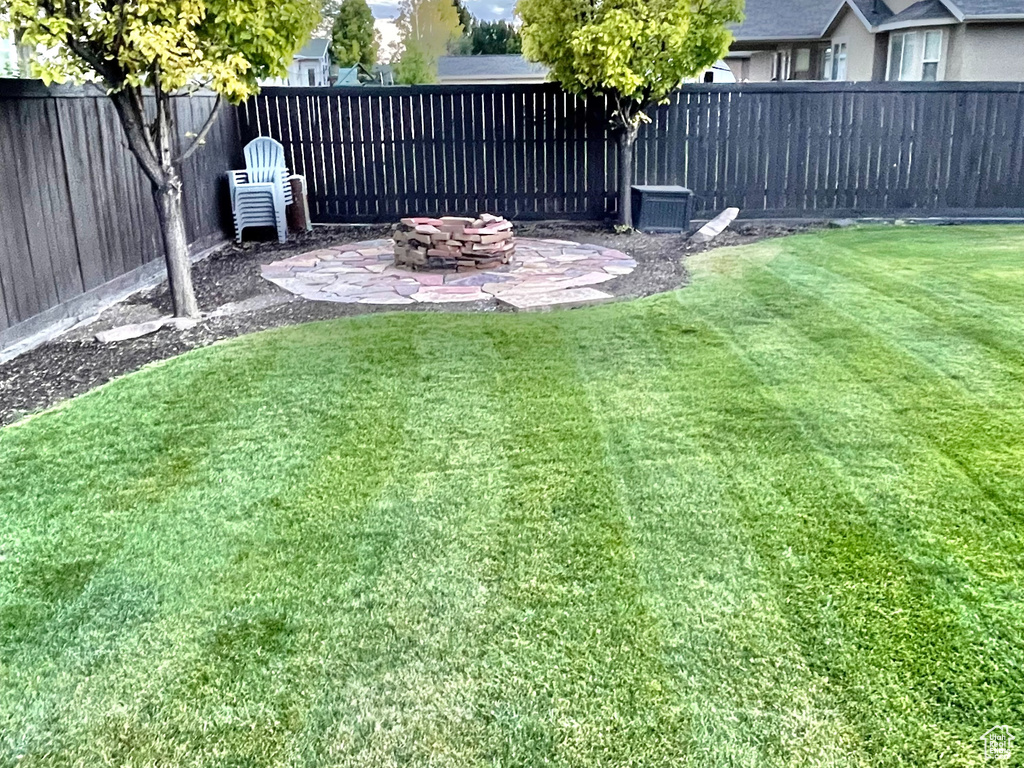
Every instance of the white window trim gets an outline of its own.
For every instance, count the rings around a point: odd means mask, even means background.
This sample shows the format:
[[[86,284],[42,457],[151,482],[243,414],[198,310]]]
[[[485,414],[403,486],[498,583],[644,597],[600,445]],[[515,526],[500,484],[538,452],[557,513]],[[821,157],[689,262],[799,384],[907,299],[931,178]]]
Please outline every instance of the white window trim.
[[[788,49],[778,49],[773,53],[772,64],[772,80],[780,82],[789,81],[791,73],[791,51]]]
[[[923,67],[925,63],[937,63],[936,81],[941,81],[945,79],[945,69],[947,37],[942,29],[929,28],[890,33],[888,47],[886,73],[886,81],[921,82],[923,78]],[[901,50],[901,61],[897,70],[898,74],[902,69],[902,54],[906,49],[906,40],[908,36],[916,36],[914,71],[914,78],[907,80],[903,80],[899,77],[893,78],[893,47],[897,38],[903,38],[903,46]],[[939,52],[939,59],[924,59],[925,51],[926,35],[933,32],[940,35]]]
[[[849,52],[849,47],[846,40],[833,40],[830,44],[827,50],[823,52],[823,80],[840,82],[846,81],[848,74]],[[843,65],[842,78],[838,77],[839,57],[841,53],[843,56]],[[827,61],[828,66],[824,67]]]

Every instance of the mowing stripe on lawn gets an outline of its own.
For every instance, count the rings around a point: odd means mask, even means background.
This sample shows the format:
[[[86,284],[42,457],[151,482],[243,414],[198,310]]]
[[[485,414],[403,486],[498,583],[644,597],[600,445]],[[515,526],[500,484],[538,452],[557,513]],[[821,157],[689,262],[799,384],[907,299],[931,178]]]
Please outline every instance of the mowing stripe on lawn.
[[[780,320],[777,324],[736,334],[749,358],[784,397],[787,408],[797,414],[809,440],[834,459],[866,503],[883,511],[877,522],[896,541],[902,542],[905,555],[941,577],[937,589],[947,587],[951,600],[968,602],[960,608],[966,615],[980,611],[982,637],[992,637],[1006,621],[1010,607],[999,595],[1012,586],[1024,563],[1022,542],[1003,532],[1009,521],[1001,508],[951,459],[916,429],[910,411],[893,408],[883,389],[865,384],[823,348],[802,333],[813,331],[801,322]],[[781,361],[775,351],[782,345],[802,353],[803,363],[798,368]],[[850,323],[849,338],[872,336],[870,329]],[[822,306],[818,306],[813,332],[829,325]],[[824,392],[814,384],[824,380],[835,381],[836,387]],[[922,367],[911,355],[904,362],[908,368]],[[960,478],[959,484],[943,485],[951,477]],[[877,353],[878,340],[864,348]],[[810,308],[795,315],[802,318],[812,313]],[[932,373],[924,366],[922,376]],[[833,318],[837,327],[843,321]],[[920,393],[931,389],[918,387]]]
[[[863,425],[885,408],[891,421],[900,422],[902,434],[917,436],[916,443],[942,456],[936,469],[960,475],[969,483],[951,488],[965,498],[950,500],[956,505],[950,525],[956,547],[970,560],[976,559],[986,576],[1018,571],[1024,563],[1024,541],[1004,535],[992,540],[989,531],[1007,527],[1014,517],[1013,510],[1024,502],[1024,446],[1018,440],[1024,426],[1024,410],[983,404],[912,351],[913,341],[894,342],[879,335],[876,324],[856,321],[852,315],[836,310],[834,301],[827,301],[773,270],[771,276],[751,277],[745,285],[754,295],[777,294],[784,289],[793,291],[785,309],[779,309],[779,318],[815,346],[802,356],[833,371],[821,376],[835,376],[845,370],[849,381],[864,381],[875,394],[849,426]],[[768,360],[779,377],[804,379],[802,372],[780,365],[777,355]],[[963,348],[953,337],[944,353],[951,355],[961,354]],[[806,390],[812,390],[820,378],[806,377]],[[941,427],[933,430],[927,426],[941,418]],[[966,527],[963,520],[974,518],[975,526]],[[847,446],[847,453],[857,453],[857,445]],[[915,452],[918,457],[927,449],[920,447]],[[910,400],[909,385],[913,387],[914,397]],[[887,434],[892,434],[892,425],[886,425]],[[937,477],[931,488],[940,484]]]
[[[859,751],[858,734],[842,719],[824,678],[809,669],[783,609],[784,595],[767,579],[763,564],[744,532],[740,514],[724,490],[730,480],[713,472],[714,456],[700,443],[700,422],[693,414],[703,406],[703,388],[685,386],[670,359],[685,358],[695,377],[720,365],[719,355],[730,355],[696,314],[679,305],[661,303],[643,315],[620,319],[609,332],[606,322],[577,323],[575,329],[581,371],[604,419],[608,453],[616,466],[621,496],[626,500],[647,602],[663,629],[663,655],[675,678],[673,686],[691,722],[690,754],[694,765],[869,765]],[[672,347],[671,355],[661,353],[664,346]]]
[[[490,442],[500,433],[497,410],[480,378],[489,374],[487,339],[467,323],[442,330],[421,315],[395,329],[409,338],[416,360],[391,375],[409,399],[409,413],[396,440],[392,470],[360,522],[352,521],[337,534],[361,542],[358,550],[363,568],[336,586],[335,616],[325,622],[321,649],[323,664],[321,689],[310,701],[303,728],[292,740],[293,762],[336,765],[481,764],[489,734],[477,710],[478,689],[486,669],[480,669],[484,592],[473,566],[474,551],[501,495],[501,462]]]
[[[956,614],[950,614],[929,584],[937,577],[898,557],[868,510],[853,498],[841,467],[832,462],[825,463],[804,440],[805,428],[798,413],[792,413],[793,428],[771,425],[771,418],[788,418],[787,388],[776,378],[760,373],[749,384],[749,397],[738,391],[723,400],[713,429],[735,473],[733,488],[744,500],[754,525],[761,528],[775,544],[763,551],[766,556],[782,554],[797,570],[789,585],[791,606],[822,641],[840,644],[832,649],[829,674],[864,678],[853,689],[870,691],[870,698],[861,701],[861,717],[885,735],[886,756],[917,760],[972,755],[972,738],[986,722],[980,718],[1003,710],[1008,701],[1000,698],[1000,686],[1014,685],[997,662],[988,665],[983,641],[963,636]],[[758,439],[777,464],[769,483],[743,482],[745,474],[756,465]],[[744,424],[770,427],[764,434],[732,434],[738,399],[763,412],[760,420],[745,412]],[[847,591],[823,608],[810,593],[821,595],[816,577],[827,574],[830,583],[845,583]],[[723,321],[722,332],[730,336],[744,326],[728,323],[729,308],[718,295],[704,305],[707,313]],[[901,718],[924,727],[913,741],[900,744],[890,723]],[[798,302],[798,296],[787,296],[776,287],[765,294],[767,315]],[[974,709],[955,713],[945,708],[948,697],[958,690],[971,690]],[[841,652],[844,641],[862,650],[848,664]],[[802,357],[782,345],[797,371]],[[737,381],[741,372],[733,370],[722,381]],[[742,284],[748,288],[758,281],[748,274]],[[839,622],[831,628],[822,618],[831,615]],[[785,514],[767,514],[774,507],[791,510]],[[749,301],[752,295],[740,293],[735,301]],[[878,672],[869,671],[864,662],[878,664]],[[892,709],[884,723],[878,710]],[[897,611],[878,610],[885,605],[901,606]],[[709,396],[722,391],[711,384]],[[833,343],[835,332],[824,331]],[[879,623],[864,620],[874,614]],[[935,727],[944,720],[946,730]],[[770,353],[779,354],[779,344]]]
[[[1021,409],[1020,398],[1007,398],[1008,394],[1024,382],[1024,330],[1019,323],[1011,329],[994,328],[990,321],[982,331],[976,322],[968,321],[960,309],[943,312],[928,312],[887,292],[881,292],[857,279],[807,262],[802,256],[791,253],[780,254],[763,266],[795,288],[815,296],[833,311],[872,328],[874,333],[891,346],[898,346],[948,378],[966,393],[986,405]]]
[[[220,386],[246,384],[231,368],[203,355],[140,373],[129,387],[118,381],[82,399],[89,407],[57,410],[3,431],[1,448],[7,500],[18,498],[23,503],[3,507],[18,510],[4,525],[2,594],[3,674],[0,684],[23,695],[17,708],[48,720],[66,706],[80,675],[96,674],[157,616],[167,598],[164,584],[134,566],[136,542],[141,538],[145,557],[154,557],[152,531],[166,507],[151,503],[154,481],[162,483],[168,502],[180,498],[197,480],[199,462],[224,435],[224,429],[237,415],[236,405],[213,396]],[[0,717],[11,718],[3,736],[16,752],[32,747],[31,732],[18,730],[14,697],[0,695]],[[83,450],[70,456],[61,433],[71,429]],[[179,409],[186,399],[199,415],[192,424],[183,419]],[[141,415],[138,421],[121,422],[122,430],[109,429],[126,410]],[[123,448],[125,435],[131,434],[135,451]],[[42,433],[26,450],[25,437]],[[270,350],[260,349],[257,360],[272,357]],[[257,382],[261,374],[257,368],[245,380]],[[230,361],[239,353],[235,349],[226,355]]]
[[[283,382],[261,375],[261,365],[277,362],[278,352],[274,343],[255,346],[253,354],[240,354],[222,369],[245,377],[229,389],[217,385],[210,390],[227,406],[216,423],[217,406],[198,411],[201,422],[253,431],[252,437],[223,435],[223,442],[197,465],[189,486],[171,493],[161,503],[139,506],[145,517],[124,522],[125,539],[149,547],[148,560],[128,545],[109,566],[113,579],[153,580],[150,599],[154,602],[137,632],[125,635],[117,621],[124,606],[99,611],[97,616],[109,622],[118,646],[106,650],[85,691],[45,690],[53,705],[65,711],[55,728],[92,758],[119,764],[139,749],[174,760],[218,737],[244,718],[239,737],[247,743],[270,749],[274,739],[254,739],[248,712],[236,717],[223,706],[225,691],[206,691],[219,705],[202,707],[203,691],[190,687],[199,675],[216,690],[218,670],[230,670],[233,660],[223,645],[235,639],[256,655],[275,638],[277,616],[234,617],[230,608],[231,589],[224,589],[224,579],[238,581],[236,599],[251,600],[243,557],[260,525],[280,525],[281,488],[302,480],[303,464],[317,455],[305,441],[323,407],[317,401],[284,403],[274,398]],[[366,394],[379,392],[376,336],[366,347],[375,359],[362,365],[375,376],[364,381],[363,398],[352,388],[355,399],[338,409],[350,416],[365,413]],[[192,436],[196,399],[184,398],[161,421]],[[239,411],[266,419],[262,424],[238,416]],[[192,701],[189,707],[168,706],[168,702]],[[181,558],[182,543],[187,542],[189,557]],[[140,658],[152,658],[152,665],[139,665]],[[123,589],[122,601],[130,600],[132,592]],[[364,445],[367,437],[359,432],[355,438]],[[232,675],[223,673],[220,682],[226,683]],[[185,384],[194,383],[185,369]]]
[[[504,318],[492,325],[493,344],[501,359],[495,373],[494,396],[503,406],[507,487],[501,517],[489,533],[487,631],[493,638],[487,656],[489,697],[496,702],[490,715],[494,726],[509,735],[502,751],[487,756],[496,765],[674,765],[685,756],[689,738],[687,718],[678,709],[671,691],[671,677],[661,660],[659,628],[644,604],[630,533],[604,449],[602,437],[558,316],[517,321]]]
[[[1011,318],[1024,307],[1024,297],[1020,292],[1020,254],[1024,244],[1024,233],[1014,228],[990,228],[983,225],[928,232],[895,232],[887,227],[859,230],[852,239],[826,234],[817,236],[820,248],[800,248],[804,258],[813,263],[831,268],[877,287],[882,292],[892,291],[909,301],[921,301],[924,306],[940,311],[945,307],[966,311],[973,317]]]

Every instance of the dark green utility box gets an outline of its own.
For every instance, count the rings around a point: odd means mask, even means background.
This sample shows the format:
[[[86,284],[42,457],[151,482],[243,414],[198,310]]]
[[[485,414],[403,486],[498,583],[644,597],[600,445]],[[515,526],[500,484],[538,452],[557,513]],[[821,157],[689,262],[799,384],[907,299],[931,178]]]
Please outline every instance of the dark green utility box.
[[[647,232],[684,232],[690,228],[692,196],[691,190],[681,186],[653,186],[639,185],[631,187],[632,195],[633,222],[636,229]]]

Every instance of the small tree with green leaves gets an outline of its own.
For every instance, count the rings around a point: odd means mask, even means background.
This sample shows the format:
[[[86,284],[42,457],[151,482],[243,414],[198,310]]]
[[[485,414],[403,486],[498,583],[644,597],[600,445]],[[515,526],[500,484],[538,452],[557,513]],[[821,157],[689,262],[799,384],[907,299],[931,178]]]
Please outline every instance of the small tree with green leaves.
[[[393,67],[394,83],[406,85],[427,84],[435,83],[437,78],[436,63],[426,56],[417,42],[413,40],[404,44],[400,55]]]
[[[366,0],[343,0],[337,12],[331,31],[331,58],[338,67],[350,67],[360,64],[370,71],[376,63],[380,46],[379,36],[374,25],[374,18]]]
[[[473,28],[475,20],[465,4],[462,0],[453,0],[453,4],[456,10],[462,30],[462,34],[452,39],[449,43],[447,53],[451,55],[468,55],[472,53],[472,47],[471,32]]]
[[[437,59],[447,51],[451,42],[462,35],[463,30],[458,11],[452,0],[401,0],[399,16],[396,23],[401,36],[401,52],[396,63],[395,76],[397,82],[408,84],[435,82],[436,78]]]
[[[319,5],[313,0],[51,0],[0,0],[0,18],[30,49],[44,52],[33,64],[44,81],[95,82],[106,90],[120,119],[128,145],[151,184],[162,233],[171,295],[176,316],[198,316],[198,306],[192,284],[182,201],[181,164],[200,147],[215,121],[222,98],[237,104],[259,90],[259,79],[284,75],[295,51],[300,48],[317,22]],[[215,106],[202,129],[182,147],[176,139],[172,96],[207,86],[219,95]]]
[[[462,35],[468,34],[473,25],[474,18],[465,3],[461,0],[453,0],[453,4],[456,10],[459,22],[462,28]]]
[[[550,66],[551,77],[572,93],[606,96],[611,102],[613,126],[618,134],[619,162],[619,200],[620,224],[632,226],[630,191],[633,177],[633,148],[640,124],[648,119],[644,111],[653,104],[664,102],[681,84],[709,67],[727,52],[732,36],[725,25],[742,18],[742,0],[518,0],[517,11],[522,20],[523,49],[526,57]]]
[[[495,21],[477,21],[473,26],[471,34],[471,54],[476,55],[503,55],[518,54],[522,52],[522,41],[519,31],[509,22],[502,20]]]

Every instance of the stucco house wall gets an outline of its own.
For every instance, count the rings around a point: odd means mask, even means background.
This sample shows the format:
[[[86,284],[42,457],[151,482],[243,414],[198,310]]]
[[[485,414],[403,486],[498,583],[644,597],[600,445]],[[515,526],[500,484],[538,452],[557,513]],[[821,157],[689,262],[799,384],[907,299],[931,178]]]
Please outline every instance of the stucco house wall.
[[[751,54],[748,79],[754,82],[770,81],[772,76],[772,63],[774,55],[773,51],[756,51]]]
[[[845,0],[833,3],[828,0],[747,0],[746,18],[734,28],[733,51],[742,56],[737,77],[754,82],[772,80],[777,59],[784,77],[793,80],[831,77],[821,65],[829,60],[825,52],[846,45],[846,81],[883,81],[889,76],[890,40],[896,35],[912,34],[917,43],[911,47],[897,46],[904,54],[896,76],[954,81],[1024,81],[1024,0],[884,0]],[[930,31],[942,31],[942,50],[939,59],[923,59],[922,42]],[[798,60],[806,64],[799,70],[790,64]],[[808,47],[811,52],[810,67],[806,66]]]
[[[830,37],[833,46],[845,43],[847,55],[846,68],[847,68],[846,81],[872,81],[875,58],[875,36],[866,29],[863,24],[849,9],[841,12],[826,37]]]
[[[1024,24],[979,24],[965,24],[950,52],[948,64],[956,63],[958,71],[956,77],[952,77],[947,67],[947,79],[989,81],[1024,81]]]
[[[963,68],[966,25],[958,25],[947,28],[944,37],[943,55],[945,62],[944,76],[946,80],[958,81],[968,79],[964,77]]]
[[[886,4],[891,11],[896,14],[900,13],[918,1],[916,0],[886,0]]]

